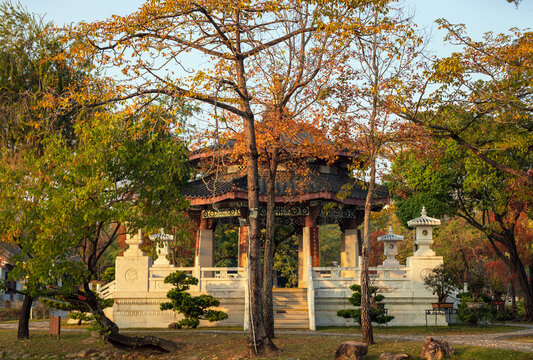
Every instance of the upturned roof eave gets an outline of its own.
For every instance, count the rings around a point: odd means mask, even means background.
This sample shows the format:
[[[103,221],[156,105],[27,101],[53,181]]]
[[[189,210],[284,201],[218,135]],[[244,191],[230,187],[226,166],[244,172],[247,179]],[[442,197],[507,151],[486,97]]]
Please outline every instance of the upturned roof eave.
[[[359,198],[352,198],[348,197],[343,199],[339,199],[334,192],[328,191],[320,191],[322,192],[309,193],[293,195],[275,196],[275,203],[295,203],[316,200],[330,200],[346,205],[365,206],[365,199]],[[208,197],[185,197],[189,201],[191,206],[211,205],[211,204],[224,201],[239,200],[248,200],[248,194],[243,191],[230,191],[225,193]],[[374,205],[385,205],[389,204],[389,198],[387,197],[375,198],[373,202]],[[266,203],[267,199],[267,195],[263,194],[259,196],[260,202]]]

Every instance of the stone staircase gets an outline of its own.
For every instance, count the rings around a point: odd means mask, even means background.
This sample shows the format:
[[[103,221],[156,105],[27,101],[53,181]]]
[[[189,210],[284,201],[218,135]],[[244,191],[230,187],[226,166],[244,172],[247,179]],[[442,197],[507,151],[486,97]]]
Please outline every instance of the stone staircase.
[[[291,288],[273,288],[274,323],[275,328],[288,328],[309,329],[309,322],[307,296],[307,289]]]

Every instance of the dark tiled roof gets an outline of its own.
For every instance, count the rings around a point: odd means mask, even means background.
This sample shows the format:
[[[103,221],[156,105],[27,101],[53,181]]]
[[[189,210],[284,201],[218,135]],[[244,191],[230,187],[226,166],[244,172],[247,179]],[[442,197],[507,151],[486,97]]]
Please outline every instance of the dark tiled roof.
[[[280,173],[276,185],[276,196],[292,196],[315,193],[328,192],[336,194],[340,193],[344,185],[353,183],[354,180],[345,175],[337,174],[313,174],[304,178],[295,176],[288,178],[286,174]],[[184,192],[185,197],[189,199],[206,198],[214,197],[231,192],[247,192],[247,176],[237,176],[233,174],[220,175],[215,181],[214,176],[195,180],[189,183]],[[361,186],[356,184],[351,190],[347,198],[356,199],[365,199],[367,192]],[[259,184],[260,195],[266,195],[267,189],[267,177],[260,175]],[[388,198],[388,189],[384,186],[378,186],[375,194],[377,198]]]
[[[9,261],[9,259],[13,256],[17,254],[20,254],[21,251],[19,247],[14,244],[9,243],[1,241],[0,242],[0,258],[4,261]]]
[[[246,191],[247,187],[246,176],[238,177],[230,177],[226,175],[222,175],[217,178],[215,182],[215,176],[210,176],[206,178],[192,181],[187,185],[183,192],[186,198],[213,197],[233,191]]]

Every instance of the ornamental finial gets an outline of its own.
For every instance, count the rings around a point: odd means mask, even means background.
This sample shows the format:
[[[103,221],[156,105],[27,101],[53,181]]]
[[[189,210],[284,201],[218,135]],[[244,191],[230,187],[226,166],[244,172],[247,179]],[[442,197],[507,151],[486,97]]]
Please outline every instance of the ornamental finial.
[[[422,211],[422,217],[427,217],[427,214],[425,206],[423,206]]]

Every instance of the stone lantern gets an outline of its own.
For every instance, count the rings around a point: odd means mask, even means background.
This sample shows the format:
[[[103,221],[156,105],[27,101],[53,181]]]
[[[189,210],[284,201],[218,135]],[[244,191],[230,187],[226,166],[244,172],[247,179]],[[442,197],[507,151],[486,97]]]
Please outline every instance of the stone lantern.
[[[173,241],[174,237],[171,235],[165,234],[163,229],[161,227],[160,233],[155,234],[149,236],[150,240],[158,243],[157,247],[158,253],[158,257],[154,263],[154,266],[167,266],[171,264],[166,257],[169,253],[169,249],[168,245],[169,241]]]
[[[425,205],[422,209],[422,213],[420,217],[413,219],[407,222],[407,226],[415,228],[415,244],[417,244],[418,248],[414,255],[415,256],[425,256],[423,257],[435,256],[435,252],[430,248],[433,243],[432,232],[432,228],[441,224],[441,220],[433,218],[427,216]]]
[[[389,233],[385,235],[378,237],[378,241],[384,243],[384,254],[386,257],[385,261],[383,262],[383,266],[398,266],[400,265],[398,261],[395,257],[398,253],[398,249],[397,246],[398,242],[403,241],[404,237],[399,235],[393,234],[392,225],[389,228]]]

